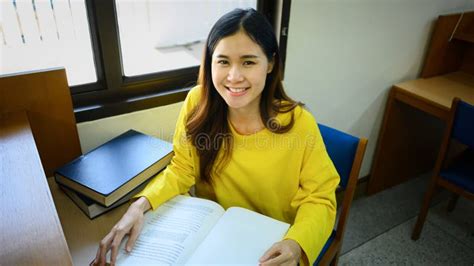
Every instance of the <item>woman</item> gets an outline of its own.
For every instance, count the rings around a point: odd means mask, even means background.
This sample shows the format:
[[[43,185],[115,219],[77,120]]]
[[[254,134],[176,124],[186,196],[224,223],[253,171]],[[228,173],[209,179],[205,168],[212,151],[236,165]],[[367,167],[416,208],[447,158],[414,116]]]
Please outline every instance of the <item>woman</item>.
[[[186,193],[194,184],[196,196],[215,200],[225,208],[233,206],[244,207],[292,224],[283,240],[273,245],[260,259],[261,265],[295,265],[299,262],[305,265],[313,263],[324,245],[333,228],[336,212],[335,190],[339,182],[339,177],[327,154],[314,118],[301,104],[290,99],[283,90],[280,74],[280,60],[277,42],[271,26],[264,16],[252,9],[245,10],[237,9],[219,19],[209,33],[199,76],[198,85],[189,92],[179,116],[173,142],[175,154],[170,165],[150,182],[107,236],[101,242],[93,264],[104,264],[107,252],[111,249],[111,263],[115,262],[119,246],[125,235],[130,235],[125,248],[130,252],[143,226],[143,215],[147,210],[156,208],[176,195]]]

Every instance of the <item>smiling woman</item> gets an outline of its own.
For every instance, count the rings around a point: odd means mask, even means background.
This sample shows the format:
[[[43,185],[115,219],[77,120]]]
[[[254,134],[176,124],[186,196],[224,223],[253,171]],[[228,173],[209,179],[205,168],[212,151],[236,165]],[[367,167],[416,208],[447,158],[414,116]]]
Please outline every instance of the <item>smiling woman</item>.
[[[278,126],[270,128],[267,123],[279,113],[287,113],[291,111],[299,104],[288,97],[284,91],[281,81],[280,57],[277,41],[270,24],[265,18],[250,8],[246,13],[234,11],[227,14],[218,20],[209,33],[200,72],[198,83],[201,88],[201,104],[195,107],[186,125],[188,134],[194,145],[198,144],[202,135],[206,135],[209,142],[208,146],[213,149],[198,149],[200,160],[200,175],[203,180],[210,181],[211,173],[215,163],[219,165],[229,159],[232,149],[230,133],[232,127],[242,134],[251,134],[257,132],[266,127],[277,133],[283,133],[290,129],[294,122],[293,118],[285,125],[276,121]],[[219,161],[217,155],[222,146],[223,156]]]
[[[197,196],[213,200],[225,208],[236,206],[243,207],[291,224],[284,238],[269,248],[255,264],[270,265],[295,265],[299,262],[303,265],[312,265],[332,231],[336,214],[335,190],[339,182],[339,177],[327,153],[315,119],[302,105],[287,96],[282,86],[280,56],[277,41],[270,24],[263,15],[252,9],[236,9],[221,17],[211,29],[206,42],[197,85],[189,93],[182,107],[177,123],[173,141],[174,156],[169,166],[153,179],[142,192],[135,196],[136,200],[121,219],[101,241],[94,264],[104,263],[109,249],[112,265],[116,260],[117,255],[129,256],[118,249],[125,235],[129,235],[125,249],[131,251],[143,226],[143,213],[151,208],[155,209],[175,196],[187,193],[193,185]],[[150,263],[160,261],[150,258]]]
[[[265,85],[266,74],[271,72],[273,67],[273,58],[268,59],[258,44],[251,40],[244,30],[239,32],[220,41],[216,48],[212,57],[212,79],[220,96],[224,99],[228,106],[231,119],[238,113],[243,114],[253,114],[258,118],[259,110],[260,97]],[[232,121],[235,127],[238,121]]]

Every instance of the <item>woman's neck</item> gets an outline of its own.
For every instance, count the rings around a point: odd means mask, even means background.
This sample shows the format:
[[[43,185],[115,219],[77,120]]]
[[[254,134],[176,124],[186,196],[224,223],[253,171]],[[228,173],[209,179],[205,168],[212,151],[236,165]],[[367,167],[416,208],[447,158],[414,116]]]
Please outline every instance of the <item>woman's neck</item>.
[[[258,107],[253,110],[249,110],[235,109],[229,108],[229,119],[232,125],[237,132],[244,135],[248,135],[253,134],[261,130],[265,127],[261,119],[260,112]]]

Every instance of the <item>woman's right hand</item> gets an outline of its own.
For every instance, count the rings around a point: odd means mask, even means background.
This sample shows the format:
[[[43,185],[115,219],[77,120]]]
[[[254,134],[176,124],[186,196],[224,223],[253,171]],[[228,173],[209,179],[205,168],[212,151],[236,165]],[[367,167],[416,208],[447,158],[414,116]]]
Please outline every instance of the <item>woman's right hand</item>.
[[[151,208],[149,201],[145,197],[141,197],[130,205],[127,211],[119,221],[105,237],[101,241],[95,258],[90,265],[100,265],[102,266],[106,264],[106,255],[109,250],[111,250],[110,259],[110,265],[115,265],[116,260],[119,248],[123,238],[127,235],[130,235],[125,247],[127,252],[131,251],[140,232],[143,226],[144,212]]]

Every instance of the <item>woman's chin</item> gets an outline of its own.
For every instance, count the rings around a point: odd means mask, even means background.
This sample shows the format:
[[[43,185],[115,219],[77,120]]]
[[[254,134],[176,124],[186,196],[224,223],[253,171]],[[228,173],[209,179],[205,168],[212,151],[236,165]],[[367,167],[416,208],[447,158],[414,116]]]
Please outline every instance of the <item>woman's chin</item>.
[[[246,104],[232,102],[226,101],[227,105],[229,109],[236,109],[234,110],[240,109],[246,106],[244,105]]]

